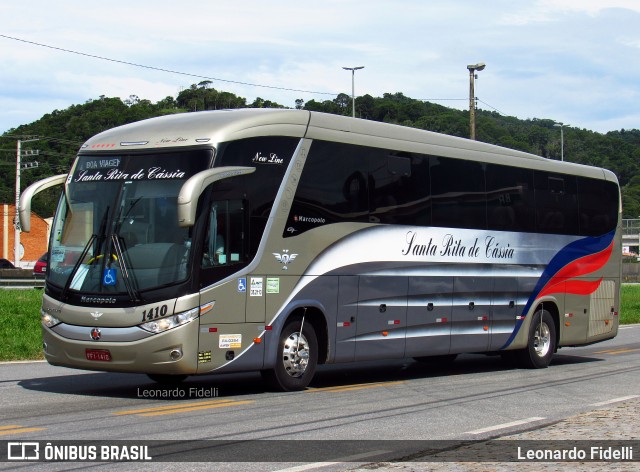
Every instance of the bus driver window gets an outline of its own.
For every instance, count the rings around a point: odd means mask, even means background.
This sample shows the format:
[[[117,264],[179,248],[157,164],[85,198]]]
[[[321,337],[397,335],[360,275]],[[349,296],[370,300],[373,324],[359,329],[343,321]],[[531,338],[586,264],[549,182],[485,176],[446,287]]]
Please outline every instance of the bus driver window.
[[[203,268],[236,264],[243,261],[244,257],[243,252],[244,243],[243,206],[242,201],[230,200],[216,201],[211,204],[206,238],[203,253],[202,264]]]

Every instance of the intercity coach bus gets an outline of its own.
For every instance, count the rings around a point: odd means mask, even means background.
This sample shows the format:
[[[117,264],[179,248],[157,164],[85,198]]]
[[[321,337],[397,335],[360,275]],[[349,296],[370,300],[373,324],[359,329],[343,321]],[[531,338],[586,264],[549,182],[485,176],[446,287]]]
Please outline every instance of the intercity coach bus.
[[[407,357],[435,363],[449,361],[460,353],[501,353],[527,368],[545,368],[558,348],[600,342],[617,335],[621,262],[620,195],[616,175],[603,169],[552,160],[488,144],[400,126],[300,110],[244,109],[169,115],[123,126],[95,135],[82,146],[68,175],[50,177],[25,189],[19,207],[23,230],[28,232],[31,198],[43,188],[64,184],[50,235],[49,262],[41,312],[44,356],[53,365],[92,370],[145,373],[158,382],[177,382],[191,375],[259,370],[279,390],[299,390],[309,385],[318,364]]]

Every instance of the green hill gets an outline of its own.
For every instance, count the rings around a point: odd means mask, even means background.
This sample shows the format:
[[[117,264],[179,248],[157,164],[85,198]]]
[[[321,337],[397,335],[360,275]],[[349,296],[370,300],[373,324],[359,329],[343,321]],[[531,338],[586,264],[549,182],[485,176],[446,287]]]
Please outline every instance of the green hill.
[[[262,107],[285,108],[279,104],[259,98],[249,104],[245,98],[211,88],[207,80],[180,92],[177,97],[168,97],[155,103],[133,96],[125,100],[103,96],[80,105],[74,105],[64,110],[55,110],[36,121],[10,130],[0,137],[0,144],[5,172],[0,174],[0,202],[13,202],[15,197],[15,159],[16,139],[41,138],[37,142],[25,143],[25,148],[38,149],[40,155],[23,159],[27,161],[38,161],[39,165],[25,170],[21,181],[23,190],[30,182],[52,175],[67,172],[79,147],[89,137],[106,129],[143,119],[166,114],[228,108]],[[622,185],[624,217],[637,218],[640,214],[640,129],[614,131],[604,134],[584,129],[564,127],[564,156],[567,161],[608,168],[616,173]],[[356,116],[372,120],[399,124],[462,137],[469,136],[469,113],[406,97],[401,93],[388,93],[379,98],[366,95],[356,98]],[[478,110],[476,116],[476,140],[532,153],[553,159],[560,159],[560,132],[552,119],[521,119],[501,115],[496,112]],[[320,102],[312,100],[305,103],[301,100],[296,100],[296,108],[351,116],[351,97],[342,93],[334,99]],[[51,216],[59,190],[54,189],[34,201],[33,209],[43,217]]]

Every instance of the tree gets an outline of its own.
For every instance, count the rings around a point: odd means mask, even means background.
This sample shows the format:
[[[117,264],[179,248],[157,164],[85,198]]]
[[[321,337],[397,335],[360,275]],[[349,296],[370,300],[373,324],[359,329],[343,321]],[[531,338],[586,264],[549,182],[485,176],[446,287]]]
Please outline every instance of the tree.
[[[351,114],[350,111],[352,101],[350,96],[341,92],[333,101],[335,105],[335,113],[343,115]]]
[[[139,101],[139,97],[136,95],[130,95],[129,98],[124,101],[124,102],[127,106],[131,106],[137,104]]]
[[[5,150],[8,156],[15,152],[15,135],[48,136],[74,142],[42,141],[37,144],[42,156],[40,167],[24,173],[23,189],[32,182],[50,175],[67,172],[81,143],[101,131],[138,120],[170,113],[245,107],[284,108],[281,104],[258,97],[248,106],[245,98],[211,87],[211,81],[205,80],[182,90],[175,98],[169,96],[155,103],[132,94],[125,101],[100,95],[97,99],[62,110],[54,110],[31,124],[23,125],[0,136],[0,150]],[[603,134],[587,130],[564,127],[565,161],[607,168],[616,174],[621,184],[624,216],[634,218],[640,217],[640,130],[621,130]],[[397,91],[378,97],[367,95],[356,97],[356,114],[362,118],[400,124],[465,138],[469,136],[469,112],[409,98]],[[478,140],[559,160],[560,150],[559,131],[551,119],[521,119],[501,115],[494,111],[478,110],[476,117]],[[342,93],[331,99],[321,101],[296,99],[295,108],[300,109],[351,116],[351,96]],[[5,172],[0,175],[0,199],[8,203],[14,198],[15,172]],[[51,193],[40,203],[34,203],[34,209],[42,216],[51,216],[57,198]]]

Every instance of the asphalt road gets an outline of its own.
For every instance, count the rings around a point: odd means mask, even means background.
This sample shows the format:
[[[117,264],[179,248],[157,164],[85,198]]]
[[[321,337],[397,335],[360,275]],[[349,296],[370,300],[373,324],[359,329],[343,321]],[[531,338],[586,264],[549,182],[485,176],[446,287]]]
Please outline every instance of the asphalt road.
[[[122,440],[150,446],[153,464],[139,462],[126,464],[126,470],[171,469],[169,461],[185,460],[185,449],[193,460],[218,461],[214,470],[246,470],[250,459],[252,470],[289,471],[347,469],[357,462],[377,461],[379,455],[407,457],[430,445],[421,441],[463,441],[493,438],[543,427],[558,421],[640,393],[640,324],[622,328],[616,339],[594,345],[560,350],[549,369],[523,370],[508,366],[498,357],[465,354],[449,366],[428,366],[409,359],[321,367],[310,389],[302,392],[278,393],[267,391],[259,375],[251,373],[190,378],[178,387],[161,387],[143,375],[88,372],[49,366],[43,362],[11,363],[0,364],[0,440],[16,442],[49,441],[54,444],[98,445]],[[26,467],[47,470],[94,467],[111,469],[115,464],[83,463],[4,463],[0,467]],[[200,465],[192,461],[180,470],[198,470]],[[253,443],[244,441],[257,439],[286,441]]]

